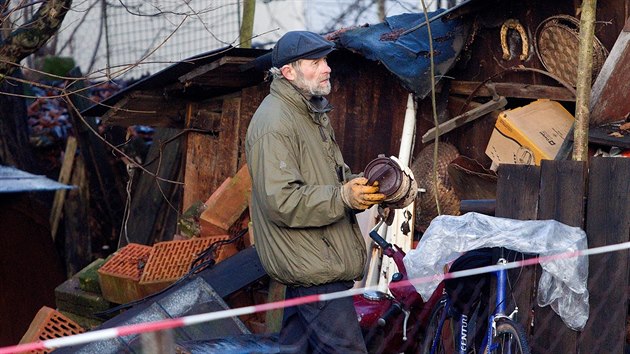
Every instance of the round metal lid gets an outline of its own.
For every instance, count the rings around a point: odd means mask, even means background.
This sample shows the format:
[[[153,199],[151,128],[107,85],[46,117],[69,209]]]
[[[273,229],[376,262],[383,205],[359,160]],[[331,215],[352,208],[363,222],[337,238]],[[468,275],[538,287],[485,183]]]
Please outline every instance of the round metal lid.
[[[368,163],[364,171],[364,177],[368,179],[368,185],[378,180],[379,192],[385,194],[386,197],[389,197],[398,191],[401,185],[403,177],[403,174],[398,165],[389,158],[382,155]]]

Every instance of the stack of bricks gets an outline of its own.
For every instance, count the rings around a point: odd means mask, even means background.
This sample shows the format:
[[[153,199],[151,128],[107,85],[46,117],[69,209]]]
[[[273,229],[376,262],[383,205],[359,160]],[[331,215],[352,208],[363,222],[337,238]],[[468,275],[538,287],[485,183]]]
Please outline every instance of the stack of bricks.
[[[62,314],[74,321],[85,329],[92,329],[102,324],[103,319],[97,317],[93,314],[107,310],[114,305],[108,301],[102,296],[97,273],[97,269],[106,262],[102,259],[97,259],[78,273],[60,285],[55,290],[55,294],[57,310]]]
[[[35,316],[26,332],[19,343],[23,344],[53,339],[83,333],[85,330],[76,323],[59,312],[51,308],[44,306],[38,312]],[[33,351],[30,353],[48,353],[52,352],[52,349],[48,350],[43,350]]]
[[[104,298],[101,294],[84,291],[80,287],[79,281],[77,277],[71,277],[55,289],[56,306],[58,311],[78,323],[85,328],[90,329],[97,327],[102,323],[102,319],[95,317],[94,314],[100,312],[105,311],[112,307],[112,304]]]
[[[142,293],[146,296],[161,290],[172,284],[186,274],[191,268],[196,257],[210,246],[216,242],[229,240],[229,235],[218,235],[184,240],[160,242],[153,246],[153,250],[139,282]],[[234,254],[238,251],[232,242],[216,248],[217,252],[213,256],[216,262],[218,262]]]
[[[243,224],[247,225],[247,210],[251,196],[251,180],[246,164],[237,173],[234,177],[227,178],[215,192],[210,197],[206,202],[206,208],[200,217],[201,235],[203,237],[229,234],[237,228],[242,228]]]
[[[116,252],[103,266],[98,269],[99,282],[102,293],[105,298],[113,303],[122,304],[141,299],[144,295],[140,288],[139,283],[141,277],[145,266],[153,250],[151,246],[130,243]]]

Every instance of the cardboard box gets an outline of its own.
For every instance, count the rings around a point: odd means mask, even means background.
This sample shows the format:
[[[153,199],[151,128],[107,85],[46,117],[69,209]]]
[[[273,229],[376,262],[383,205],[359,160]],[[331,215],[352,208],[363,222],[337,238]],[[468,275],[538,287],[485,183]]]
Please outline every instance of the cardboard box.
[[[574,121],[574,117],[559,103],[551,100],[541,99],[522,107],[502,112],[499,116],[486,149],[486,153],[493,161],[494,166],[502,163],[540,165],[542,159],[553,160],[557,154]]]

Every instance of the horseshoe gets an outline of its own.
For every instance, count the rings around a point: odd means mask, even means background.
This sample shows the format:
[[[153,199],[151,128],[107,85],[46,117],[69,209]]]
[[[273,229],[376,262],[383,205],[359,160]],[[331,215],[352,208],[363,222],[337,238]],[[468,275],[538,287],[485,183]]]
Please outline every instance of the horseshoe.
[[[509,29],[515,30],[520,34],[522,45],[522,52],[520,56],[520,60],[526,60],[529,54],[529,42],[527,34],[524,28],[517,19],[507,19],[503,24],[501,28],[500,34],[501,38],[501,45],[503,53],[503,60],[510,60],[512,56],[509,49],[507,41],[507,34]]]

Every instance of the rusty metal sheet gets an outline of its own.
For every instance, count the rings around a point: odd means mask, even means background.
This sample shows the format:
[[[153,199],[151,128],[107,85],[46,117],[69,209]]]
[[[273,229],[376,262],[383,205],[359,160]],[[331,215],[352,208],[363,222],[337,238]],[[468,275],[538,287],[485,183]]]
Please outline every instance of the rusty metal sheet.
[[[592,88],[590,103],[590,125],[595,126],[621,120],[630,115],[630,101],[627,97],[627,94],[630,90],[630,19],[628,19],[623,29],[619,35]]]

